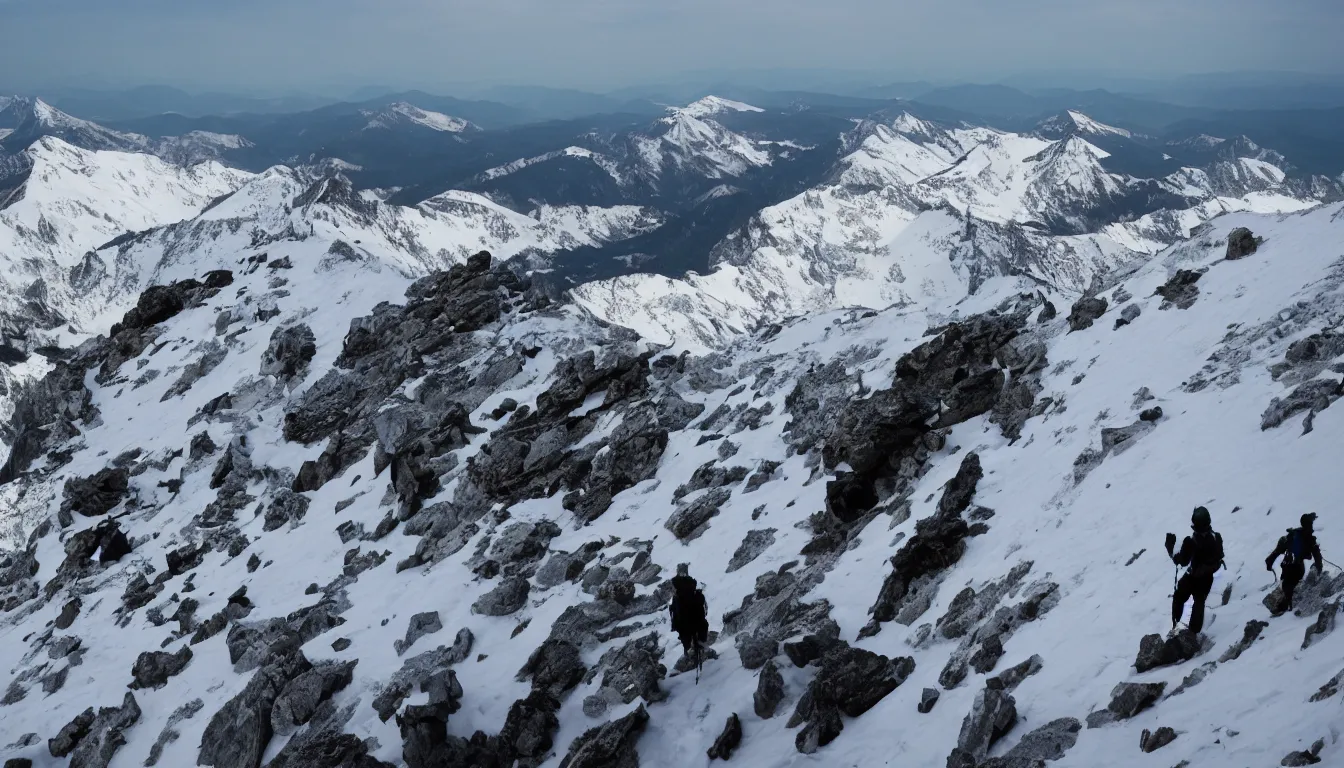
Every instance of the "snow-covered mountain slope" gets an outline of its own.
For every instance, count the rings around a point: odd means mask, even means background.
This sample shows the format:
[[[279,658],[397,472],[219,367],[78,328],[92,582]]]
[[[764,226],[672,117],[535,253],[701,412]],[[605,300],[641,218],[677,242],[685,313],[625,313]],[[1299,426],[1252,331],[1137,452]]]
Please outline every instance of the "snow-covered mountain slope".
[[[152,142],[146,137],[139,134],[114,131],[96,123],[71,116],[55,108],[38,98],[15,97],[5,109],[9,112],[8,119],[15,125],[12,131],[3,141],[3,148],[22,149],[44,137],[55,137],[67,143],[89,150],[108,150],[132,152],[144,150]]]
[[[362,113],[369,119],[365,129],[394,129],[406,125],[415,125],[441,132],[456,133],[479,130],[477,126],[465,120],[440,113],[422,109],[406,102],[396,102],[378,110],[366,110]]]
[[[1263,557],[1301,512],[1319,510],[1325,556],[1344,547],[1328,511],[1339,494],[1336,448],[1344,436],[1336,326],[1344,309],[1344,208],[1337,204],[1290,216],[1234,214],[1135,268],[1094,299],[1057,316],[1032,293],[963,309],[958,323],[930,328],[920,311],[831,311],[774,326],[707,357],[659,357],[631,335],[566,306],[538,307],[512,275],[476,258],[413,284],[392,270],[293,250],[289,269],[255,269],[241,250],[231,272],[147,293],[110,340],[88,343],[26,398],[17,423],[25,436],[0,489],[19,548],[0,563],[0,663],[7,755],[44,764],[168,765],[261,766],[704,765],[721,731],[744,764],[1028,766],[1271,765],[1300,750],[1336,762],[1344,633],[1334,631],[1344,580],[1334,568],[1299,589],[1298,613],[1270,619]],[[1179,635],[1161,659],[1173,568],[1161,554],[1163,532],[1183,532],[1195,504],[1208,505],[1226,548],[1202,638]],[[685,561],[706,592],[712,636],[698,684],[666,622],[671,574]],[[116,563],[99,564],[98,519],[119,514],[134,548]],[[1224,261],[1235,226],[1250,227],[1254,253]]]
[[[947,292],[951,285],[972,293],[993,276],[1023,277],[1071,301],[1098,278],[1185,238],[1208,219],[1229,211],[1284,212],[1301,210],[1339,196],[1338,185],[1313,185],[1289,179],[1283,169],[1264,160],[1235,156],[1159,179],[1137,179],[1112,173],[1103,164],[1109,154],[1074,131],[1055,141],[975,127],[944,126],[903,113],[888,121],[859,124],[848,144],[852,148],[826,183],[762,211],[715,247],[712,273],[674,281],[662,276],[627,276],[574,288],[575,300],[605,319],[634,328],[653,339],[703,351],[758,323],[820,309],[849,306],[928,305],[935,314],[962,295]],[[934,263],[941,274],[960,274],[958,281],[935,281],[936,291],[910,284],[906,274],[925,274]],[[1077,125],[1099,131],[1079,115]],[[921,221],[907,238],[901,232]]]
[[[771,148],[730,130],[712,118],[726,111],[763,111],[755,107],[710,96],[685,107],[669,108],[667,116],[658,120],[648,134],[632,137],[637,168],[646,178],[657,179],[668,173],[682,173],[714,179],[742,176],[751,169],[769,165],[773,160]]]
[[[177,165],[189,166],[211,160],[220,160],[227,152],[253,147],[252,143],[241,136],[203,131],[192,131],[182,135],[152,138],[140,134],[116,131],[96,123],[71,116],[36,98],[15,97],[7,107],[0,106],[4,121],[13,122],[15,127],[0,133],[0,155],[6,152],[18,155],[21,161],[25,150],[44,139],[53,138],[84,150],[151,154]],[[0,181],[11,174],[0,172]]]

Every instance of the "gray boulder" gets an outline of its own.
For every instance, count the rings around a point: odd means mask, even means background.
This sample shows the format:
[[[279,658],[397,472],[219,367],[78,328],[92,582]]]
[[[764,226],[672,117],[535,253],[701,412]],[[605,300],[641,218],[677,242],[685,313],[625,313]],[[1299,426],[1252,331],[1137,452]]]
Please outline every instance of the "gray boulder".
[[[1160,698],[1166,687],[1166,683],[1138,683],[1124,682],[1119,684],[1112,690],[1111,701],[1106,709],[1095,711],[1087,716],[1087,728],[1101,727],[1120,720],[1128,719],[1150,707]]]
[[[707,756],[712,760],[716,759],[729,760],[736,749],[740,744],[742,739],[742,730],[740,720],[735,712],[728,716],[723,729],[712,745],[707,751]]]
[[[1178,271],[1168,279],[1166,283],[1156,289],[1154,295],[1162,296],[1163,300],[1159,309],[1166,310],[1174,307],[1178,309],[1188,309],[1196,302],[1199,296],[1199,290],[1196,284],[1202,276],[1201,272],[1183,269]]]
[[[1075,302],[1067,319],[1071,332],[1084,330],[1091,327],[1097,318],[1103,315],[1108,307],[1107,299],[1099,297],[1084,297]]]
[[[1252,619],[1244,627],[1242,638],[1227,649],[1218,660],[1221,664],[1238,658],[1244,651],[1248,649],[1268,626],[1267,622]]]
[[[819,672],[799,701],[789,722],[790,728],[803,723],[807,724],[794,740],[798,752],[809,754],[834,740],[843,729],[842,714],[851,718],[860,716],[901,684],[913,671],[916,663],[908,656],[893,659],[858,648],[840,646],[829,652],[823,661]]]
[[[1291,752],[1282,759],[1280,765],[1293,768],[1318,764],[1322,762],[1319,755],[1323,748],[1325,743],[1323,739],[1318,739],[1309,750],[1303,750]]]
[[[284,380],[300,380],[307,374],[309,365],[316,353],[316,340],[313,332],[305,323],[278,328],[272,333],[268,347],[263,353],[259,372],[263,376],[275,376]]]
[[[1174,741],[1178,735],[1176,731],[1169,727],[1160,727],[1155,732],[1147,729],[1143,730],[1140,740],[1140,750],[1145,753],[1150,753],[1167,745]]]
[[[399,657],[421,637],[438,632],[443,628],[437,611],[414,614],[410,620],[406,632],[405,638],[394,642],[394,649]]]
[[[921,694],[921,699],[917,707],[917,711],[922,714],[926,714],[932,711],[940,697],[940,693],[938,689],[934,688],[924,688]]]
[[[1013,728],[1018,721],[1014,698],[990,680],[984,688],[978,693],[970,711],[963,721],[957,744],[948,760],[948,766],[961,765],[979,766],[987,757],[990,748]]]
[[[1226,247],[1225,258],[1229,260],[1237,260],[1253,254],[1258,250],[1260,239],[1253,235],[1252,231],[1244,227],[1237,227],[1229,233]]]
[[[1183,629],[1165,640],[1160,634],[1148,634],[1141,639],[1140,648],[1134,664],[1137,672],[1142,673],[1160,667],[1184,662],[1201,653],[1201,637],[1190,630]]]
[[[259,768],[263,755],[273,735],[272,722],[272,707],[289,682],[313,667],[301,653],[295,651],[271,661],[255,672],[244,689],[229,701],[211,718],[202,735],[198,756],[198,764],[215,768]]]
[[[134,689],[159,688],[166,684],[169,678],[178,674],[185,668],[192,658],[193,654],[189,645],[184,645],[177,653],[157,652],[146,652],[139,655],[132,669],[133,682],[128,686]]]
[[[783,678],[773,660],[769,660],[764,664],[758,677],[758,683],[753,698],[754,712],[764,720],[773,717],[779,704],[783,700],[785,693]]]
[[[503,579],[500,584],[480,597],[472,606],[473,612],[489,616],[505,616],[516,612],[526,605],[531,586],[528,580],[519,576],[511,576]]]
[[[1073,718],[1062,718],[1047,723],[1028,733],[1013,747],[1001,757],[990,758],[977,768],[1041,768],[1045,762],[1057,760],[1063,757],[1066,752],[1075,745],[1082,726],[1081,722]]]
[[[107,768],[115,754],[127,742],[123,732],[139,720],[141,711],[133,694],[127,691],[120,707],[100,708],[96,714],[91,706],[60,730],[57,736],[47,743],[52,757],[70,757],[69,765],[73,768]]]

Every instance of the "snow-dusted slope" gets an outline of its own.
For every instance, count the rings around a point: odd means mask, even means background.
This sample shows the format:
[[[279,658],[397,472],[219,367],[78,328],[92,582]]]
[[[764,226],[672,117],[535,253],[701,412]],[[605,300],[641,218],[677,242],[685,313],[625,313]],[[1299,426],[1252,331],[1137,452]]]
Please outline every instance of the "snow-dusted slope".
[[[422,109],[406,102],[396,102],[378,110],[366,110],[362,113],[369,119],[365,129],[393,129],[402,125],[412,124],[436,131],[450,133],[461,133],[479,129],[468,121],[440,113]]]
[[[1037,131],[1048,138],[1056,139],[1071,135],[1102,137],[1116,137],[1131,138],[1134,134],[1127,130],[1102,123],[1076,110],[1067,110],[1047,119],[1037,126]]]
[[[1320,539],[1327,558],[1344,546],[1330,521],[1344,421],[1334,329],[1344,305],[1344,211],[1338,204],[1291,216],[1229,214],[1196,239],[1160,253],[1101,294],[1111,303],[1092,325],[1043,316],[1039,298],[1013,295],[995,307],[964,305],[960,324],[930,331],[923,312],[829,311],[775,326],[706,358],[640,357],[645,345],[566,306],[538,309],[508,275],[478,260],[417,284],[370,261],[330,260],[299,242],[239,250],[232,277],[182,289],[182,311],[127,317],[115,344],[89,344],[24,411],[33,419],[60,401],[59,421],[28,421],[27,466],[0,493],[22,549],[0,564],[0,663],[7,756],[53,765],[52,751],[105,752],[111,765],[362,765],[635,765],[654,768],[709,764],[704,754],[734,716],[743,734],[733,761],[753,765],[944,765],[1013,766],[1271,765],[1318,740],[1321,764],[1336,762],[1344,633],[1333,629],[1344,577],[1302,587],[1298,615],[1269,619],[1264,554],[1304,510],[1321,511]],[[1172,567],[1162,551],[1163,532],[1184,533],[1194,505],[1208,505],[1225,543],[1228,570],[1217,575],[1199,656],[1139,673],[1132,665],[1144,635],[1166,633]],[[709,598],[712,651],[696,683],[667,624],[668,577],[685,561]],[[135,549],[117,563],[98,565],[95,522],[70,504],[119,515]],[[1231,228],[1245,225],[1264,241],[1246,259],[1223,261]],[[249,255],[277,247],[292,258],[288,269],[253,268]],[[1164,728],[1176,739],[1145,756],[1139,734]],[[1118,684],[1150,685],[1118,699],[1105,717]],[[62,730],[89,706],[97,718]],[[1312,410],[1280,419],[1287,401]]]

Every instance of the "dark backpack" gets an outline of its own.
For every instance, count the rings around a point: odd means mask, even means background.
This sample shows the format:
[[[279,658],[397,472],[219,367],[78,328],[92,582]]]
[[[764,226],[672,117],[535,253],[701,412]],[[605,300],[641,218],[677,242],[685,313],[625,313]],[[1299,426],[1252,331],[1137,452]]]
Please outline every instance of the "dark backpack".
[[[1309,538],[1300,527],[1287,531],[1288,545],[1283,562],[1284,566],[1291,566],[1302,562],[1309,549]]]
[[[1192,556],[1189,571],[1194,576],[1209,576],[1215,573],[1221,566],[1224,556],[1223,546],[1220,534],[1210,530],[1195,532],[1192,536]]]

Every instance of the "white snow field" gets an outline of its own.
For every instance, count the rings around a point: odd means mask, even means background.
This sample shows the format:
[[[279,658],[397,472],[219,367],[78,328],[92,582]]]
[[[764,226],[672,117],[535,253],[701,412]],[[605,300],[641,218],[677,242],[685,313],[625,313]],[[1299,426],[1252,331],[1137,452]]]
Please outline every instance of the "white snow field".
[[[0,562],[0,743],[6,757],[41,765],[184,766],[436,764],[409,756],[396,718],[382,720],[372,705],[408,660],[471,631],[471,650],[447,663],[461,688],[460,707],[446,716],[447,743],[493,749],[516,701],[539,689],[516,675],[548,637],[574,642],[592,676],[557,694],[554,722],[541,716],[524,727],[547,737],[505,753],[530,766],[708,766],[706,752],[734,713],[743,733],[733,762],[753,766],[944,766],[958,746],[971,766],[1076,766],[1270,766],[1317,741],[1321,765],[1339,765],[1344,632],[1332,631],[1344,580],[1300,589],[1303,614],[1269,618],[1264,557],[1301,512],[1316,511],[1324,556],[1341,560],[1339,445],[1344,444],[1337,334],[1344,311],[1344,205],[1287,214],[1230,213],[1102,284],[1108,307],[1089,327],[1070,332],[1068,300],[1052,320],[1025,279],[992,277],[973,295],[945,289],[955,278],[931,258],[909,264],[921,301],[942,303],[937,319],[923,306],[823,310],[745,335],[715,354],[637,362],[655,348],[569,304],[541,308],[459,265],[450,312],[355,322],[384,301],[401,305],[414,272],[380,250],[395,225],[369,222],[358,258],[330,248],[344,206],[310,217],[313,236],[252,242],[246,233],[187,243],[172,227],[124,252],[123,259],[149,259],[155,284],[231,269],[233,282],[154,326],[108,370],[70,377],[69,432],[30,432],[42,448],[0,493],[10,554]],[[844,522],[828,511],[827,483],[847,468],[833,453],[898,427],[845,418],[888,396],[903,356],[922,343],[945,344],[997,307],[1000,319],[1030,309],[1010,348],[960,363],[1029,398],[1019,437],[1011,441],[983,409],[928,436],[921,456],[882,476],[875,510]],[[744,667],[748,636],[761,631],[787,645],[824,626],[819,613],[836,622],[839,645],[914,662],[907,680],[837,720],[844,728],[831,742],[800,753],[789,717],[828,662],[796,666],[778,644],[766,651],[783,678],[783,699],[770,719],[755,714],[759,670]],[[1186,533],[1191,509],[1203,504],[1225,539],[1227,569],[1216,576],[1200,656],[1139,674],[1133,666],[1142,636],[1167,633],[1173,566],[1161,549],[1164,532]],[[898,552],[928,537],[947,484],[974,452],[984,470],[960,519],[977,524],[961,556],[922,574],[895,619],[859,639]],[[65,486],[119,463],[129,487],[110,498],[135,549],[110,566],[80,560],[75,535],[100,519],[62,510]],[[681,651],[667,624],[665,580],[685,561],[708,597],[713,652],[700,674],[671,672]],[[355,661],[350,681],[301,690],[275,659],[295,654],[252,632],[319,603],[340,620],[296,631],[311,663]],[[76,759],[54,758],[49,740],[89,707],[122,707],[140,654],[190,647],[191,660],[160,687],[131,690],[138,716],[111,710],[74,743]],[[964,722],[989,699],[986,682],[1036,655],[1041,666],[1011,689],[1016,720]],[[1119,683],[1165,684],[1155,703],[1127,719],[1087,728]],[[296,515],[290,483],[341,451],[339,434],[375,439],[321,478]],[[312,331],[311,360],[285,352],[295,369],[274,367],[273,333],[302,324]],[[448,413],[456,402],[480,433],[434,422],[431,454],[414,412]],[[647,725],[572,748],[585,731],[643,709]],[[410,682],[400,709],[407,728],[428,709],[427,671]],[[1224,261],[1228,236],[1238,226],[1264,239],[1249,257]],[[1304,409],[1262,430],[1270,406],[1305,385]],[[397,652],[413,616],[429,611],[442,626]],[[1222,660],[1253,619],[1269,623],[1239,658]],[[1177,738],[1150,755],[1140,751],[1141,732],[1173,728]],[[837,290],[836,305],[890,301],[857,285]],[[1190,290],[1153,295],[1181,270],[1205,270]],[[341,426],[306,445],[284,435],[328,420]],[[353,736],[325,754],[282,752],[290,741],[332,745],[339,733]],[[202,544],[199,562],[167,571],[167,553]],[[655,653],[623,657],[606,654],[652,634]],[[526,597],[501,608],[500,585],[522,581]],[[1054,722],[1057,750],[1022,739]],[[520,444],[508,435],[540,419],[542,432]],[[385,401],[360,400],[398,370]],[[877,676],[862,675],[833,685],[866,692]],[[916,711],[925,688],[942,691],[930,713]],[[418,327],[415,353],[388,340]],[[242,586],[252,609],[240,615],[227,605]],[[955,384],[936,412],[965,407]],[[939,682],[960,658],[965,679]],[[225,204],[244,215],[247,188]],[[930,243],[949,229],[931,224],[920,238]],[[792,604],[813,618],[780,618]],[[809,702],[830,702],[820,682]]]

